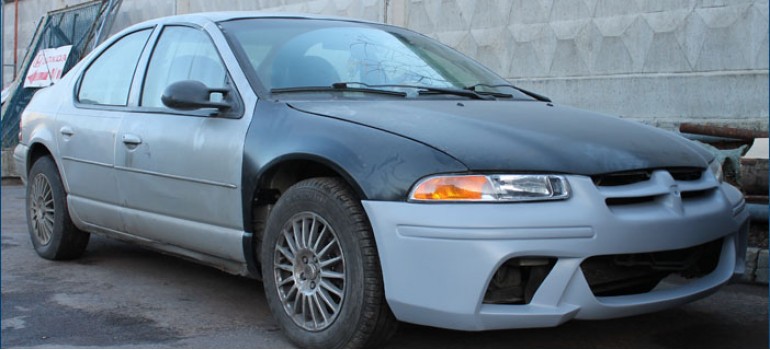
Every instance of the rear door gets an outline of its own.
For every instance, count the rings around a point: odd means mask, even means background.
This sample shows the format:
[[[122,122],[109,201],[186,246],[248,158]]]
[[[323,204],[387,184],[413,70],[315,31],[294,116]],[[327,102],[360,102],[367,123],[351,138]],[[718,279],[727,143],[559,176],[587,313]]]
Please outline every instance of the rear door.
[[[243,223],[240,191],[243,145],[250,118],[243,116],[243,106],[220,52],[205,29],[191,26],[174,25],[163,28],[152,52],[143,80],[136,110],[121,121],[115,153],[118,185],[125,209],[124,216],[128,233],[165,243],[232,260],[242,260]],[[183,80],[198,80],[209,87],[231,89],[231,99],[237,106],[232,110],[223,114],[211,109],[188,111],[168,109],[161,101],[161,95],[168,85]]]
[[[116,177],[114,171],[115,140],[123,116],[127,113],[130,90],[139,59],[153,30],[149,28],[127,34],[113,43],[86,67],[77,83],[73,104],[63,104],[57,117],[56,139],[60,150],[63,171],[68,182],[70,209],[86,223],[115,230],[122,230],[123,225],[119,212],[120,199],[118,195]]]

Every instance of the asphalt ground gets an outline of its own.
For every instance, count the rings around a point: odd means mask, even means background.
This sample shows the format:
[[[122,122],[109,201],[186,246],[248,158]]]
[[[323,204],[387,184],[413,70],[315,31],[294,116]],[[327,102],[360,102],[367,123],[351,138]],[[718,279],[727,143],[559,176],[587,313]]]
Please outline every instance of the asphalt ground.
[[[2,188],[2,248],[1,253],[2,325],[0,344],[3,348],[272,348],[291,347],[270,315],[260,282],[230,275],[201,265],[93,235],[85,256],[75,261],[53,262],[39,258],[32,248],[24,217],[24,190],[21,186],[4,184]],[[571,321],[557,328],[484,332],[461,332],[404,324],[387,347],[396,348],[768,348],[768,287],[758,285],[736,284],[726,286],[710,297],[684,306],[652,314],[605,321]]]

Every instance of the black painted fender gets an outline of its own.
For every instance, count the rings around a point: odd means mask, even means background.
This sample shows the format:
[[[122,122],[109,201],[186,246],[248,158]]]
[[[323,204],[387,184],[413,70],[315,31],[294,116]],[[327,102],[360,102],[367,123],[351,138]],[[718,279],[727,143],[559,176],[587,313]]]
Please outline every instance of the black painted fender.
[[[319,163],[333,170],[348,182],[362,199],[373,200],[404,201],[414,183],[425,176],[438,173],[459,173],[469,171],[466,166],[452,157],[425,144],[382,130],[335,118],[301,112],[282,102],[260,100],[257,104],[245,140],[242,172],[242,197],[244,225],[247,236],[244,240],[244,248],[249,253],[252,241],[252,202],[265,176],[275,167],[287,161],[305,160]]]

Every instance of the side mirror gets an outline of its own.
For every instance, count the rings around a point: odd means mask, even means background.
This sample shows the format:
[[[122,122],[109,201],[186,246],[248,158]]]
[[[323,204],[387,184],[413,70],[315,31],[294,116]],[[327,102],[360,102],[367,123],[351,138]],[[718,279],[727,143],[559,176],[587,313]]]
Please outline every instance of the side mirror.
[[[163,104],[169,108],[181,110],[193,110],[203,108],[215,108],[221,111],[231,109],[232,105],[223,100],[231,90],[224,88],[210,88],[200,81],[190,80],[174,82],[166,88],[161,97]],[[222,102],[215,102],[211,100],[211,95],[215,93],[222,94],[223,98]]]

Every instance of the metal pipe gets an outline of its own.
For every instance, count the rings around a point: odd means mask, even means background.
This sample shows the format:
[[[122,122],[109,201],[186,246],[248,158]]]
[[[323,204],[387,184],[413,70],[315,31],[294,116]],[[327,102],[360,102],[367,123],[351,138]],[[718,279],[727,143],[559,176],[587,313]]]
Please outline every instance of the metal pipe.
[[[14,34],[13,57],[13,66],[14,70],[13,76],[14,82],[17,78],[17,67],[18,53],[17,55],[18,49],[18,12],[19,14],[18,6],[19,0],[14,0]]]
[[[741,142],[745,143],[746,141],[739,139],[722,137],[703,135],[698,134],[686,133],[680,131],[678,134],[690,140],[694,140],[699,141],[705,143],[731,142]]]
[[[768,204],[764,204],[748,203],[747,207],[749,211],[750,219],[753,222],[758,222],[767,223],[768,221],[769,210],[768,209]]]
[[[113,0],[108,0],[105,10],[102,15],[100,23],[98,28],[93,42],[91,46],[92,51],[99,43],[101,39],[103,30],[108,17],[111,15],[113,4]]]
[[[3,15],[4,1],[0,0],[0,48],[4,48],[4,44]],[[0,90],[4,89],[4,70],[3,59],[4,53],[2,49],[0,49]]]
[[[743,140],[751,141],[755,138],[761,138],[769,136],[767,132],[757,131],[745,129],[708,125],[704,125],[689,123],[681,123],[679,129],[682,132],[721,137],[737,138]]]

